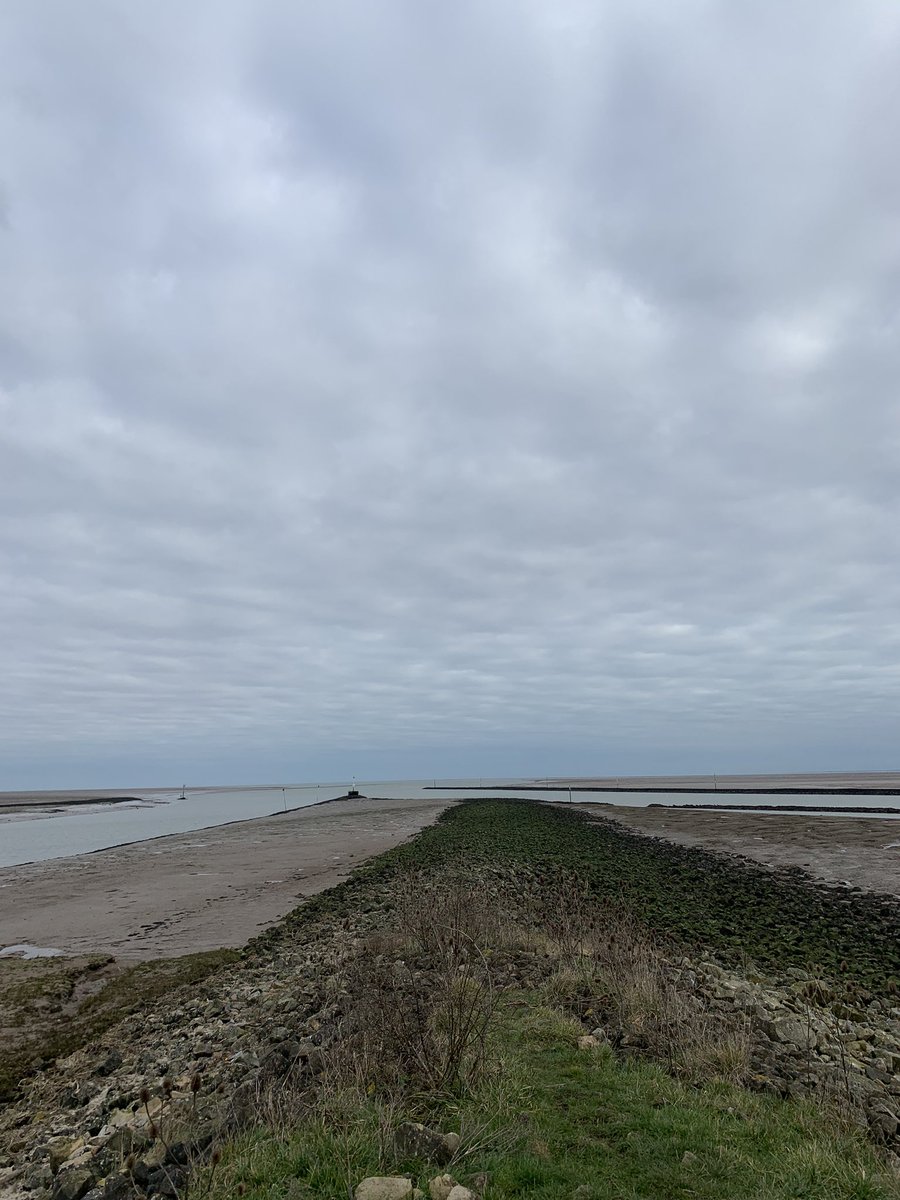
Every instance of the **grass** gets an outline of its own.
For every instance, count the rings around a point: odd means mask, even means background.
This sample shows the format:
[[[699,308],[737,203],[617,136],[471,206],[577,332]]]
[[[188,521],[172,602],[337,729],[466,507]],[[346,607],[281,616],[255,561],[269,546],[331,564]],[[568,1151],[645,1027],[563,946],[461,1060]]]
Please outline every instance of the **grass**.
[[[873,1152],[855,1132],[838,1128],[817,1109],[714,1083],[695,1088],[675,1080],[654,1064],[618,1061],[608,1050],[579,1051],[575,1046],[580,1027],[562,1012],[540,1005],[535,997],[518,993],[505,1004],[492,1034],[492,1072],[476,1090],[461,1097],[412,1101],[406,1116],[420,1116],[436,1127],[461,1131],[459,1158],[447,1168],[395,1156],[388,1133],[398,1110],[364,1094],[337,1095],[289,1129],[250,1132],[227,1147],[213,1177],[198,1177],[194,1193],[219,1200],[244,1194],[249,1200],[310,1200],[351,1195],[354,1185],[369,1174],[409,1174],[427,1191],[427,1180],[445,1169],[464,1184],[486,1174],[486,1200],[527,1196],[542,1200],[570,1200],[577,1188],[583,1200],[637,1200],[643,1198],[714,1200],[887,1200],[900,1194],[882,1174]]]

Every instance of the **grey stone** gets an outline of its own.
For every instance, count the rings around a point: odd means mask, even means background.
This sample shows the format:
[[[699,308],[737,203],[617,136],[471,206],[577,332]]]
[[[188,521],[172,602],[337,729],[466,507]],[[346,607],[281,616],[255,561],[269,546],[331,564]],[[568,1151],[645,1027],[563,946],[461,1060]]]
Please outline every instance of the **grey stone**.
[[[132,1198],[135,1191],[133,1183],[128,1174],[119,1174],[107,1179],[104,1190],[104,1200],[124,1200],[125,1197]]]
[[[107,1077],[113,1074],[122,1065],[123,1061],[122,1055],[118,1051],[112,1049],[95,1069],[95,1074],[101,1077]]]
[[[868,1112],[868,1120],[870,1127],[876,1135],[884,1139],[891,1139],[895,1137],[900,1126],[900,1120],[898,1114],[885,1105],[875,1103]]]
[[[800,1020],[789,1017],[783,1017],[770,1023],[769,1035],[776,1041],[796,1047],[803,1050],[811,1049],[815,1044],[815,1032]]]
[[[25,1177],[25,1184],[28,1189],[33,1191],[51,1187],[53,1182],[53,1177],[49,1166],[45,1165],[41,1165],[27,1173]]]
[[[459,1149],[461,1141],[460,1135],[454,1132],[449,1132],[443,1135],[443,1142],[451,1158],[456,1154]]]
[[[404,1122],[395,1132],[394,1139],[396,1150],[400,1157],[418,1158],[443,1164],[449,1161],[453,1152],[447,1145],[444,1135],[417,1122]]]
[[[70,1154],[73,1146],[73,1139],[69,1137],[57,1137],[51,1139],[47,1145],[50,1171],[54,1175],[58,1172]]]
[[[57,1179],[52,1194],[52,1200],[81,1200],[91,1188],[94,1182],[94,1174],[86,1168],[75,1168],[61,1173]]]
[[[148,1182],[147,1188],[149,1196],[155,1195],[163,1197],[167,1200],[176,1200],[187,1182],[187,1172],[178,1167],[173,1166],[166,1168],[160,1168],[152,1174]]]
[[[105,1148],[118,1156],[123,1158],[133,1151],[138,1152],[146,1147],[150,1141],[149,1137],[145,1134],[139,1135],[142,1141],[138,1141],[138,1136],[133,1128],[127,1126],[123,1126],[116,1128],[106,1141]]]
[[[358,1184],[354,1193],[354,1200],[412,1200],[418,1189],[414,1189],[411,1179],[404,1177],[368,1177]]]
[[[456,1180],[448,1174],[444,1174],[435,1177],[429,1181],[428,1188],[430,1200],[448,1200],[449,1195],[456,1186]]]

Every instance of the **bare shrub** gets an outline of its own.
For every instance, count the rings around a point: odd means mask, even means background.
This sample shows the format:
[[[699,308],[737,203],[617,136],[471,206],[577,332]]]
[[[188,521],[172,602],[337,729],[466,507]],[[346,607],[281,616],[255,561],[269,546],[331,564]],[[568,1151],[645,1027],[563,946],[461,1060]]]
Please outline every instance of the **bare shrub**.
[[[342,1028],[338,1056],[357,1087],[404,1090],[411,1087],[432,1092],[454,1092],[476,1083],[485,1069],[488,1030],[496,1004],[496,990],[485,949],[498,937],[502,921],[496,905],[458,880],[439,886],[408,887],[395,908],[396,931],[391,939],[381,938],[379,952],[365,956],[348,965],[344,988],[355,1000]],[[390,944],[407,954],[403,959],[386,949]]]
[[[558,954],[566,960],[589,952],[595,931],[600,910],[597,900],[577,875],[561,875],[552,888],[545,893],[538,907],[541,926],[548,938],[555,944]]]
[[[409,877],[397,897],[394,908],[395,933],[411,952],[424,955],[453,973],[463,962],[484,958],[485,949],[495,949],[508,943],[511,924],[505,914],[506,909],[498,888],[473,887],[471,878],[459,876],[444,877],[437,881],[419,874]]]

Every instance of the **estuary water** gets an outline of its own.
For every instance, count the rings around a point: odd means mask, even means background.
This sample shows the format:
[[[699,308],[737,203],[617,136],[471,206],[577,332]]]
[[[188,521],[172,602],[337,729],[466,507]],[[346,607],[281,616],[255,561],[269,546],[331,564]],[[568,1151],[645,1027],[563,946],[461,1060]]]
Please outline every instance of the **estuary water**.
[[[87,853],[127,843],[217,826],[308,806],[346,794],[349,785],[346,781],[332,784],[190,789],[182,800],[180,789],[122,791],[136,800],[125,803],[59,807],[52,800],[19,812],[0,811],[0,867]],[[355,781],[353,785],[365,796],[407,799],[464,798],[474,796],[510,797],[509,787],[522,788],[521,794],[547,801],[584,803],[589,802],[636,806],[712,801],[709,794],[698,796],[681,792],[657,793],[618,791],[611,792],[530,791],[533,780],[429,780]],[[875,794],[847,796],[828,794],[779,796],[743,793],[722,798],[728,805],[787,803],[825,814],[837,806],[900,806],[900,798]],[[55,793],[57,802],[66,799],[66,793]]]

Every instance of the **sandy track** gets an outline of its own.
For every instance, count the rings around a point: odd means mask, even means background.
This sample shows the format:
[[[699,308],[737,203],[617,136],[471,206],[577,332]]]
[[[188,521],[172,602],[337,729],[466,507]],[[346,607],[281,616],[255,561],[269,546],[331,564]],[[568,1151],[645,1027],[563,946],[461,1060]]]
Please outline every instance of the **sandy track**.
[[[900,895],[900,820],[796,813],[760,813],[716,812],[666,807],[638,808],[609,805],[578,805],[586,811],[614,819],[639,832],[662,837],[680,844],[694,845],[750,858],[775,867],[799,866],[815,877],[832,882],[846,882],[869,890]]]
[[[58,949],[70,954],[105,952],[122,959],[145,959],[241,945],[296,906],[299,900],[336,883],[363,860],[399,844],[436,819],[449,802],[438,798],[431,800],[340,801],[306,808],[290,813],[149,840],[86,855],[0,869],[0,945],[25,944]]]

